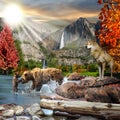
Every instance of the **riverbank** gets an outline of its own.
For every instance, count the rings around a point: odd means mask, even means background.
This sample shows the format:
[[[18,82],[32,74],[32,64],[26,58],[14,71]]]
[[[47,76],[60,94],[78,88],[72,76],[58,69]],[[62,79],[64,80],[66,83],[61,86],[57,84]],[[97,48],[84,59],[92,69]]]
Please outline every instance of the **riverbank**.
[[[63,112],[65,113],[60,113],[59,111],[55,113],[54,114],[52,110],[42,109],[41,108],[39,104],[37,103],[35,103],[31,105],[22,106],[14,104],[6,104],[0,105],[0,120],[101,120],[96,118],[95,118],[91,116],[84,116],[77,114],[73,115]]]

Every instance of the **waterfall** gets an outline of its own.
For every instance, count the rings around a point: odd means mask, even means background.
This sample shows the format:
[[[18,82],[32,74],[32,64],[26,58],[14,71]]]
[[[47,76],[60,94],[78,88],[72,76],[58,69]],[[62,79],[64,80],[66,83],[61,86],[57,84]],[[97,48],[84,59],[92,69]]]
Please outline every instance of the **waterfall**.
[[[64,31],[63,31],[60,42],[60,49],[61,49],[65,46],[64,39]]]
[[[42,67],[44,70],[47,66],[47,62],[44,58],[43,60]]]

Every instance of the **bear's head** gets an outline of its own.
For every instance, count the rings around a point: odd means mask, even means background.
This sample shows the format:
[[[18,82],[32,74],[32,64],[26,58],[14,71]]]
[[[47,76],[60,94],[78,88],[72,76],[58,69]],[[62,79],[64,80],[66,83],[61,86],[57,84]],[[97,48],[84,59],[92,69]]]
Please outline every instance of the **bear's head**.
[[[23,84],[29,82],[30,81],[34,81],[34,78],[32,73],[30,72],[32,71],[24,71],[21,77],[21,78]]]

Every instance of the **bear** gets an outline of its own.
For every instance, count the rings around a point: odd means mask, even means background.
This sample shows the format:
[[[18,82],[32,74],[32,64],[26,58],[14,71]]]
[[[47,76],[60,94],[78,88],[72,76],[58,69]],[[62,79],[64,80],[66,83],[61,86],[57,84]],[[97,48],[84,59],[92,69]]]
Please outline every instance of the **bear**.
[[[42,85],[50,81],[51,79],[57,81],[60,85],[62,82],[63,78],[62,71],[60,69],[54,68],[45,68],[47,69],[34,68],[34,69],[26,71],[24,71],[21,77],[22,82],[23,84],[28,82],[31,81],[32,81],[33,85],[32,83],[32,89],[36,89],[38,91],[41,89]]]

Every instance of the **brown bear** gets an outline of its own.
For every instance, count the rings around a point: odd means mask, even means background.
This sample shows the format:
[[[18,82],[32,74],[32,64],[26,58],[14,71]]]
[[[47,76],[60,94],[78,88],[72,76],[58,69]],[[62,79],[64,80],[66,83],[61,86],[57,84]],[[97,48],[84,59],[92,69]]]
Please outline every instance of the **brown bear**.
[[[51,79],[57,81],[60,85],[62,82],[63,78],[62,71],[60,69],[52,68],[41,69],[39,68],[35,68],[29,71],[26,71],[22,74],[21,79],[23,84],[28,82],[31,81],[33,82],[32,87],[32,89],[40,90],[42,86],[42,84],[44,84],[51,80]]]

